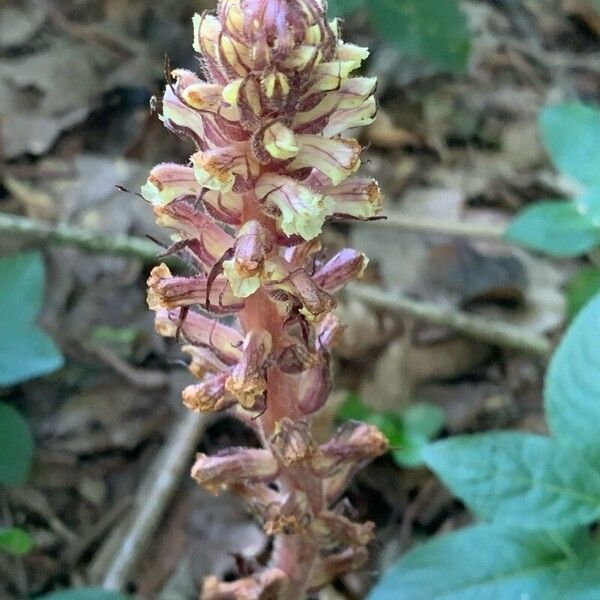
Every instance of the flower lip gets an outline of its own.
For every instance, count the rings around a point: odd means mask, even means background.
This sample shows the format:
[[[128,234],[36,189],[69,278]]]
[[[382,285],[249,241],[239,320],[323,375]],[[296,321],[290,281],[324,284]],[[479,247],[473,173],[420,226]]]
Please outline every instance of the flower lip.
[[[192,477],[203,487],[212,493],[218,493],[232,483],[239,481],[255,482],[272,480],[277,474],[279,470],[278,463],[270,451],[262,449],[244,448],[229,448],[209,456],[201,453],[197,455],[196,461],[192,469]]]
[[[230,374],[225,383],[225,388],[239,403],[244,408],[250,410],[254,409],[257,403],[262,399],[267,388],[267,383],[265,377],[266,364],[270,361],[273,344],[270,333],[265,330],[250,330],[246,336],[242,348],[242,356],[238,363],[233,367]]]
[[[334,203],[332,199],[301,184],[293,179],[277,174],[270,173],[261,176],[257,182],[256,189],[257,198],[268,208],[274,208],[278,213],[278,221],[284,234],[289,236],[298,235],[308,241],[320,235],[325,218],[333,213]]]

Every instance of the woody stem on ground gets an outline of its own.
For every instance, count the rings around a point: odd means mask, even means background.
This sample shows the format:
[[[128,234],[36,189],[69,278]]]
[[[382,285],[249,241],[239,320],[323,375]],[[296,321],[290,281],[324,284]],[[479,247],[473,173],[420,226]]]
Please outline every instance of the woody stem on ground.
[[[551,344],[546,338],[519,327],[497,320],[477,317],[466,312],[451,310],[432,303],[414,300],[398,293],[390,293],[372,286],[362,285],[351,287],[347,290],[350,295],[382,310],[415,317],[424,321],[448,327],[468,336],[512,349],[547,358],[551,351]],[[24,217],[0,213],[0,234],[7,237],[28,242],[37,246],[48,242],[57,245],[76,247],[87,252],[116,255],[137,258],[145,262],[154,263],[159,252],[156,244],[144,238],[95,232],[79,227],[63,224],[55,225]]]
[[[552,350],[552,345],[548,339],[524,328],[454,309],[442,307],[436,304],[419,300],[415,300],[401,294],[389,292],[371,285],[350,284],[347,291],[350,295],[370,306],[387,312],[410,316],[432,324],[448,327],[469,337],[507,348],[524,352],[548,360]]]
[[[88,252],[110,254],[141,259],[148,262],[156,262],[157,255],[159,250],[156,244],[147,239],[118,234],[109,234],[97,232],[63,223],[54,224],[19,216],[0,213],[0,235],[24,241],[37,245],[51,243],[56,245],[73,246]]]

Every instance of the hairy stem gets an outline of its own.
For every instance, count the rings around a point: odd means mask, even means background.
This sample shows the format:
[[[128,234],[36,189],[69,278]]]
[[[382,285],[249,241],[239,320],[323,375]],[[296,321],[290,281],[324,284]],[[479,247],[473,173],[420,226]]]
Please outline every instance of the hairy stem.
[[[290,580],[286,600],[301,600],[305,598],[311,572],[319,555],[319,545],[303,532],[293,535],[280,534],[276,536],[270,566],[278,568],[285,572]],[[262,438],[264,446],[268,448],[268,440],[275,433],[277,424],[286,418],[296,420],[301,418],[298,408],[298,400],[295,396],[293,388],[286,384],[285,377],[276,366],[269,369],[268,378],[267,404],[264,412],[257,420],[257,428]],[[245,331],[256,328],[268,330],[272,337],[276,356],[279,348],[283,324],[273,303],[264,292],[260,291],[247,299],[245,308],[239,314],[240,323]],[[325,507],[322,478],[314,475],[305,465],[291,465],[281,473],[278,479],[278,486],[281,492],[288,493],[299,492],[305,494],[310,503],[313,514],[319,514]]]

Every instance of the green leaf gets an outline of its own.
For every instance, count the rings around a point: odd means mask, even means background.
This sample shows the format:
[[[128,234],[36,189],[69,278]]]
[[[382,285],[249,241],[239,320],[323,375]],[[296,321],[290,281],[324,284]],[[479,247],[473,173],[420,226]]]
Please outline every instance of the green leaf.
[[[461,11],[455,0],[370,0],[369,7],[374,25],[379,33],[394,46],[411,55],[428,59],[438,67],[453,72],[461,72],[466,69],[471,43],[465,15]]]
[[[93,588],[76,588],[54,592],[43,596],[37,597],[36,600],[129,600],[130,597],[114,591],[105,590],[101,588]]]
[[[33,458],[34,444],[32,435],[28,424],[18,411],[4,403],[0,403],[0,484],[11,485],[23,484],[27,479]]]
[[[423,449],[422,455],[426,463],[448,486],[460,498],[482,518],[526,528],[543,529],[549,525],[558,528],[590,523],[600,517],[600,473],[576,454],[549,438],[514,432],[497,432],[484,434],[460,436],[434,443]],[[598,423],[588,413],[586,417],[592,425]]]
[[[587,555],[582,557],[581,561],[572,562],[568,564],[568,568],[561,570],[557,575],[553,583],[553,590],[554,594],[549,600],[563,600],[567,598],[574,600],[597,600],[600,587],[600,549],[596,543],[595,547],[591,548]]]
[[[421,449],[429,443],[439,432],[443,426],[444,414],[441,408],[431,404],[423,403],[414,404],[401,411],[393,412],[389,411],[383,412],[374,411],[367,407],[356,394],[350,394],[339,410],[338,417],[344,420],[359,420],[377,426],[386,437],[393,449],[392,455],[397,464],[403,467],[413,468],[422,465]]]
[[[600,232],[600,185],[589,186],[587,191],[574,200],[576,208],[580,214],[586,218],[589,222],[595,226],[597,231]]]
[[[328,15],[331,17],[340,17],[345,16],[362,8],[365,6],[365,0],[328,0]]]
[[[537,251],[541,251],[553,256],[562,257],[577,256],[589,251],[600,243],[600,227],[579,208],[577,202],[567,201],[541,201],[523,211],[512,221],[505,234],[506,239]]]
[[[590,268],[584,268],[577,272],[569,281],[566,286],[567,314],[571,321],[580,311],[596,294],[600,293],[600,268],[588,267]]]
[[[44,269],[40,254],[35,252],[9,256],[0,259],[0,386],[13,385],[23,381],[55,371],[63,365],[63,358],[51,339],[34,323],[40,309],[43,298],[44,284]]]
[[[544,391],[546,415],[552,432],[559,442],[575,447],[592,456],[596,461],[600,461],[600,436],[598,426],[600,422],[600,355],[598,342],[600,338],[600,295],[589,302],[578,315],[564,336],[552,358],[547,372]]]
[[[442,429],[444,421],[444,414],[441,408],[432,404],[420,403],[411,405],[401,413],[403,424],[403,439],[398,440],[399,449],[393,450],[392,456],[399,466],[411,468],[420,466],[424,463],[421,454],[422,450]]]
[[[34,542],[30,535],[25,531],[19,528],[11,527],[13,528],[0,528],[0,549],[4,550],[12,554],[19,555],[25,554],[33,548]]]
[[[556,166],[565,174],[587,185],[600,184],[600,110],[578,103],[569,103],[546,108],[542,111],[540,117],[540,126],[544,143]]]
[[[366,421],[369,417],[374,412],[365,405],[357,394],[350,393],[338,411],[338,417],[342,420],[353,420]]]
[[[368,596],[369,600],[515,600],[558,600],[564,598],[583,600],[583,595],[573,595],[571,591],[584,592],[587,587],[592,590],[600,584],[599,574],[572,555],[564,552],[559,534],[508,529],[498,525],[485,524],[472,527],[436,538],[410,551],[393,566]],[[576,571],[582,576],[582,580],[574,585]]]

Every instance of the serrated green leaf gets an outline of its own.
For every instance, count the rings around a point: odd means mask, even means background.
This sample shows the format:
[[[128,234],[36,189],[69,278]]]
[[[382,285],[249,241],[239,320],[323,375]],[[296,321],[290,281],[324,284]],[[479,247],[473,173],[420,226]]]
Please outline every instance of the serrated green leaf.
[[[572,320],[588,302],[600,292],[600,268],[589,267],[579,270],[569,281],[566,286],[567,312],[569,319]]]
[[[550,585],[550,574],[564,564],[565,556],[549,539],[545,534],[537,534],[534,540],[529,532],[510,531],[498,526],[480,525],[436,538],[412,550],[393,566],[369,595],[369,600],[481,600],[501,598],[519,598],[521,593],[530,598],[543,597]]]
[[[52,372],[61,367],[63,363],[63,358],[51,339],[34,323],[43,300],[44,277],[43,263],[40,254],[33,252],[0,258],[0,386],[14,385],[23,381]]]
[[[600,184],[600,112],[597,108],[579,103],[569,103],[545,108],[540,115],[540,126],[544,143],[556,166],[565,174],[586,185]]]
[[[600,473],[575,453],[549,438],[516,432],[497,432],[474,435],[459,436],[431,444],[422,450],[422,456],[426,463],[454,493],[482,518],[530,529],[543,529],[550,523],[553,527],[560,528],[591,523],[600,517]],[[594,423],[588,412],[587,418]]]
[[[30,535],[25,531],[19,528],[12,527],[10,528],[0,528],[0,549],[15,555],[23,555],[30,551],[34,547],[34,542]]]
[[[531,249],[543,252],[556,257],[566,257],[580,255],[589,251],[600,244],[600,226],[579,209],[575,201],[541,201],[521,212],[510,224],[505,234],[506,239]]]
[[[4,403],[0,403],[0,484],[9,485],[16,485],[24,483],[27,479],[33,458],[34,444],[32,435],[28,424],[18,411]]]
[[[455,0],[370,0],[368,5],[375,27],[385,40],[410,55],[426,58],[442,69],[454,72],[461,72],[465,70],[470,52],[471,40],[465,16]]]
[[[436,538],[410,551],[391,568],[368,596],[369,600],[551,600],[557,600],[565,598],[583,600],[584,596],[570,594],[574,589],[583,592],[600,583],[598,572],[594,573],[583,561],[567,556],[558,540],[560,534],[508,529],[502,526],[485,524],[472,527]],[[569,576],[578,570],[586,583],[574,584]]]
[[[345,16],[364,7],[366,0],[328,0],[327,7],[327,12],[330,17],[340,17]]]
[[[46,595],[37,597],[36,600],[130,600],[130,597],[115,591],[111,591],[100,588],[75,588],[53,592]]]
[[[598,342],[600,338],[600,296],[595,296],[579,314],[562,339],[551,360],[546,377],[544,392],[546,415],[551,431],[559,442],[577,448],[593,457],[595,461],[600,461],[600,437],[598,427],[600,420],[600,355]]]

